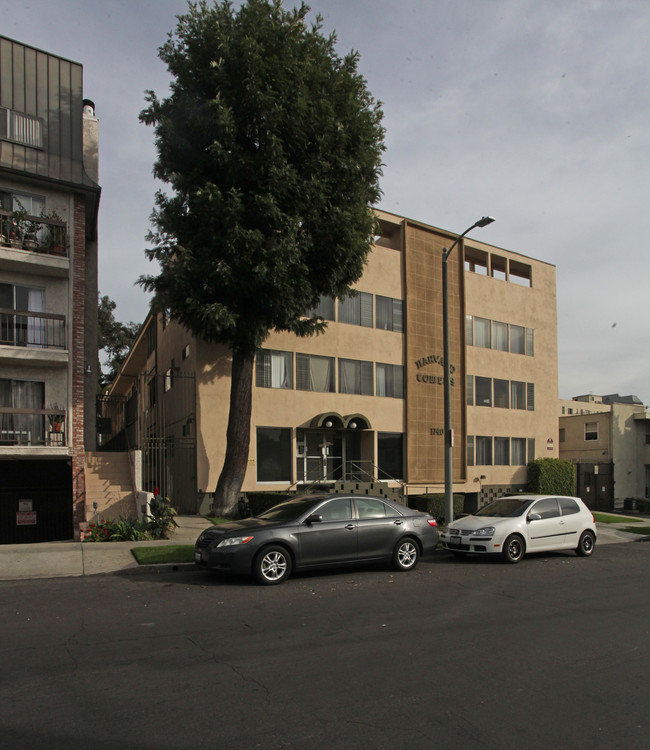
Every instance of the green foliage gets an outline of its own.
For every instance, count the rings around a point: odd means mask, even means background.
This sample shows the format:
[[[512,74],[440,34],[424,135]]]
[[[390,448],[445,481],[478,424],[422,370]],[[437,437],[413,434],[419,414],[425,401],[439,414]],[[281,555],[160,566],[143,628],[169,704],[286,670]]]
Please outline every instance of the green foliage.
[[[139,565],[174,564],[190,563],[194,562],[194,545],[166,545],[162,546],[146,546],[133,548],[131,551]]]
[[[102,519],[98,522],[89,524],[83,538],[84,542],[110,542],[137,541],[148,540],[153,538],[149,531],[148,523],[122,517],[116,521],[114,520]]]
[[[445,523],[445,497],[444,493],[437,493],[435,494],[413,495],[408,496],[408,507],[431,514],[437,521],[439,525]],[[464,495],[456,494],[453,497],[453,512],[455,518],[462,514],[465,500]]]
[[[99,379],[98,387],[100,391],[110,384],[118,373],[136,337],[139,328],[138,324],[131,322],[125,324],[115,320],[114,313],[117,304],[106,295],[99,298],[98,309],[98,350],[104,353],[106,360],[105,371],[98,367]]]
[[[378,200],[383,146],[382,113],[357,71],[358,53],[352,52],[341,59],[335,51],[336,36],[323,37],[320,17],[311,27],[306,24],[307,6],[285,11],[280,1],[247,0],[236,11],[228,1],[192,4],[159,52],[173,77],[171,96],[159,101],[154,92],[147,92],[148,107],[139,114],[142,122],[154,126],[158,156],[153,173],[172,188],[157,194],[148,257],[160,263],[160,275],[141,277],[140,283],[155,294],[158,305],[169,309],[172,317],[208,341],[219,341],[241,351],[255,352],[273,328],[307,336],[324,328],[322,319],[304,317],[323,295],[344,296],[362,273],[376,224],[371,207]]]
[[[575,480],[574,465],[569,461],[551,458],[544,458],[531,461],[528,465],[528,492],[538,494],[568,495],[573,496],[575,492]]]
[[[153,539],[166,539],[171,531],[178,526],[173,517],[177,515],[177,511],[172,507],[169,499],[157,494],[151,500],[149,505],[150,519],[147,525],[148,531]]]

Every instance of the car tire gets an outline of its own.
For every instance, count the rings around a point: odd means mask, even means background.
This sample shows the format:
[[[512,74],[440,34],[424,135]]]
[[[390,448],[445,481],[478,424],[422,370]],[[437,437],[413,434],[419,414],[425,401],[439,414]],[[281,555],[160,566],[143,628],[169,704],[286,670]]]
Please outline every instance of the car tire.
[[[596,541],[595,536],[591,531],[587,530],[582,533],[576,551],[579,556],[587,557],[593,554]]]
[[[275,585],[280,583],[287,579],[291,573],[292,565],[291,557],[288,551],[282,546],[269,546],[261,550],[255,559],[253,567],[254,576],[258,582],[264,585]]]
[[[517,534],[511,534],[504,542],[501,555],[504,561],[510,564],[516,564],[524,557],[525,549],[525,543],[522,537]]]
[[[411,538],[404,538],[399,541],[394,548],[393,557],[393,566],[395,570],[402,571],[407,571],[415,568],[419,559],[419,550],[417,542]]]

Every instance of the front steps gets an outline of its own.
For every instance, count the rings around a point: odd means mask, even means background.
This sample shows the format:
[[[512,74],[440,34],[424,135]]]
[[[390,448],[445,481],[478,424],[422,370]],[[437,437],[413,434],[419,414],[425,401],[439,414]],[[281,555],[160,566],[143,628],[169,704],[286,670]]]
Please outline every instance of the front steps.
[[[121,517],[128,517],[134,520],[137,516],[136,502],[128,453],[92,452],[87,452],[85,462],[86,510],[86,522],[104,519],[117,520]],[[94,510],[93,503],[97,503],[97,511]]]

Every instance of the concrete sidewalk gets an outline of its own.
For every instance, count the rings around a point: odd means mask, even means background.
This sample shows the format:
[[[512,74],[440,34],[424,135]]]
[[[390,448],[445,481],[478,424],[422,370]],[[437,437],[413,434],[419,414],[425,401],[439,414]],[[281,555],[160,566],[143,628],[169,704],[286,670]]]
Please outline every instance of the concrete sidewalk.
[[[202,530],[211,526],[210,522],[199,516],[177,516],[178,526],[171,539],[159,541],[102,543],[60,542],[14,545],[0,545],[0,580],[16,580],[38,578],[81,576],[115,572],[139,567],[131,552],[132,548],[141,546],[185,544],[194,544]],[[611,524],[597,524],[597,545],[638,541],[645,538],[640,535],[623,531],[624,526],[635,525],[635,520],[645,525],[650,525],[650,517],[630,517],[630,522]]]
[[[175,519],[178,525],[170,540],[134,542],[104,542],[100,543],[84,542],[58,542],[12,545],[0,545],[0,580],[15,580],[37,578],[80,576],[115,572],[131,568],[137,568],[138,564],[130,551],[135,547],[165,545],[194,544],[202,530],[211,526],[210,522],[199,516],[179,516]]]

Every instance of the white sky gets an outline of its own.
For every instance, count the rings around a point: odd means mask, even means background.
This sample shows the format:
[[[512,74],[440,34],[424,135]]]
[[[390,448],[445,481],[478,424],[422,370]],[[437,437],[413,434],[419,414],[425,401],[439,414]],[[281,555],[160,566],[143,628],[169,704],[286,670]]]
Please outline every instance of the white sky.
[[[474,238],[557,265],[559,394],[562,399],[586,393],[636,395],[650,405],[650,67],[650,1],[641,0],[312,0],[310,7],[324,17],[324,32],[337,31],[341,55],[354,48],[361,52],[360,68],[374,97],[383,103],[387,132],[381,208],[460,233],[485,213],[497,217],[494,225],[473,231]],[[84,64],[84,96],[95,102],[100,123],[100,291],[116,301],[118,320],[142,322],[148,309],[148,298],[135,282],[139,275],[158,271],[143,255],[156,186],[151,175],[154,156],[152,129],[137,122],[147,88],[164,97],[169,77],[156,52],[187,6],[184,0],[25,0],[0,15],[1,34]]]

